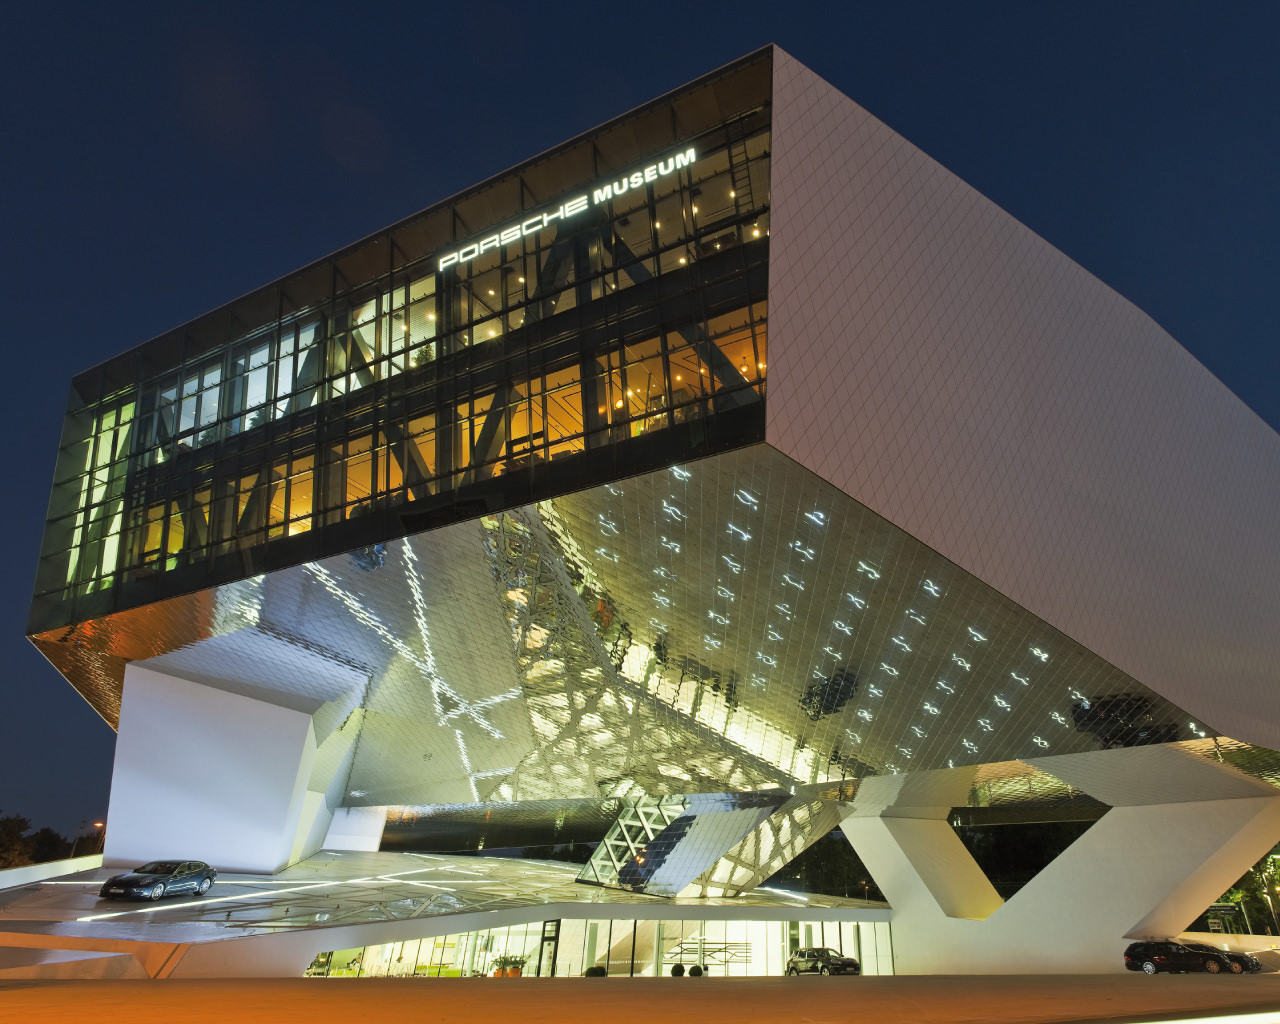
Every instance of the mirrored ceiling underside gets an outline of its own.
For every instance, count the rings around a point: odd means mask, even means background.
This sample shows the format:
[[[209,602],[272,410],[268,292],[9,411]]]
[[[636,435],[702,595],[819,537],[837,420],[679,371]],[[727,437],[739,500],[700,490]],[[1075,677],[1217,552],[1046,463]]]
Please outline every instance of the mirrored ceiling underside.
[[[1208,737],[1207,727],[776,450],[761,444],[98,620],[37,638],[37,644],[110,721],[118,715],[120,682],[126,661],[314,713],[320,738],[358,715],[360,733],[345,790],[349,805],[415,805],[757,789]]]

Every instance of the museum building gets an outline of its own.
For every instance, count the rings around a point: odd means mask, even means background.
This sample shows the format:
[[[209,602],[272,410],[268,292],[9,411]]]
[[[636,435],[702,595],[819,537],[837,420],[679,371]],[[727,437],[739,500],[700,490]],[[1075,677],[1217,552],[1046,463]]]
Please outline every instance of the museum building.
[[[665,973],[673,963],[709,963],[719,973],[780,973],[796,946],[846,946],[870,972],[1116,970],[1128,940],[1177,935],[1280,837],[1279,437],[1147,316],[777,47],[767,47],[73,378],[27,632],[38,649],[118,732],[105,850],[108,864],[199,855],[222,871],[293,880],[349,860],[369,893],[382,878],[395,898],[366,895],[356,918],[323,908],[191,942],[172,974],[358,972],[374,960],[418,976],[486,972],[499,949],[534,973]],[[480,820],[600,818],[603,837],[585,865],[438,857],[405,837],[438,821]],[[1097,821],[1012,898],[1002,899],[951,828],[956,808],[987,821],[1051,821],[1083,806]],[[761,884],[835,828],[853,845],[887,902],[787,894]],[[130,918],[86,914],[86,929]]]

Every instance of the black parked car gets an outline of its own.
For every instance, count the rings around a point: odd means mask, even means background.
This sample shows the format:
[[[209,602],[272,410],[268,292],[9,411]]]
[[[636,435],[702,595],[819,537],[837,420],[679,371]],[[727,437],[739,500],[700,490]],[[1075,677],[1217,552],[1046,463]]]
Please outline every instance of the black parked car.
[[[786,974],[792,976],[804,973],[815,973],[823,975],[838,974],[846,974],[859,975],[860,966],[857,960],[851,957],[844,957],[836,950],[824,947],[797,948],[787,962]]]
[[[184,892],[202,895],[208,891],[217,875],[216,870],[204,862],[196,861],[154,861],[143,865],[127,873],[111,877],[101,887],[99,897],[109,899],[141,899],[158,900],[164,896]]]
[[[1262,964],[1253,954],[1221,950],[1204,943],[1190,942],[1180,943],[1193,951],[1217,953],[1227,957],[1231,963],[1229,970],[1233,973],[1256,973],[1262,971]]]
[[[1129,970],[1136,971],[1140,970],[1150,975],[1163,971],[1173,973],[1200,972],[1216,973],[1227,972],[1239,974],[1248,969],[1241,958],[1247,954],[1231,954],[1207,945],[1198,943],[1185,943],[1169,940],[1134,942],[1124,952],[1125,967]]]

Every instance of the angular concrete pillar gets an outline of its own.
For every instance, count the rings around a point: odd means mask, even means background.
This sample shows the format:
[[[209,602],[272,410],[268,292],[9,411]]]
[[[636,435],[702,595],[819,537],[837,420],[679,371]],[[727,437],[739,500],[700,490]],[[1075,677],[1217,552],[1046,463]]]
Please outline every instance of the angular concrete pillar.
[[[1002,902],[945,822],[947,808],[965,803],[972,769],[864,780],[841,827],[893,908],[895,964],[898,973],[1026,973],[1115,972],[1123,969],[1121,953],[1133,938],[1176,936],[1280,838],[1280,798],[1275,789],[1223,765],[1171,745],[1103,751],[1038,760],[1034,765],[1112,805],[1112,809],[1007,902]]]
[[[105,859],[109,865],[131,865],[158,858],[202,859],[223,870],[272,872],[317,850],[327,833],[357,729],[323,725],[320,709],[314,715],[132,664],[126,668],[106,834]]]

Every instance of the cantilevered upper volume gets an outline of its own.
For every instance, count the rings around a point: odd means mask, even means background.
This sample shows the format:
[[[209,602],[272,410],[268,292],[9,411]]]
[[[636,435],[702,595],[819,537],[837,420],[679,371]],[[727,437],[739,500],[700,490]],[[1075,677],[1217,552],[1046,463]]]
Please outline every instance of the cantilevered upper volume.
[[[770,54],[764,50],[224,307],[74,378],[29,626],[33,634],[425,529],[631,472],[760,439],[766,351]]]
[[[107,848],[110,857],[157,856],[174,835],[218,866],[271,871],[320,849],[376,848],[386,815],[413,820],[425,804],[553,807],[588,798],[617,816],[582,880],[682,897],[740,894],[840,823],[924,949],[1025,948],[1041,912],[1057,914],[1064,935],[1182,928],[1280,834],[1277,776],[1280,546],[1271,519],[1280,502],[1280,440],[1142,313],[783,52],[768,47],[75,379],[29,626],[33,641],[119,732]],[[951,806],[1000,809],[1076,800],[1107,816],[1036,894],[1001,912],[1000,942],[986,947],[965,930],[1002,904],[945,824]],[[1126,893],[1074,907],[1075,889],[1134,842],[1149,860],[1201,813],[1224,838],[1220,857],[1204,842],[1137,879],[1117,870]],[[155,780],[174,769],[218,784],[155,815]]]

